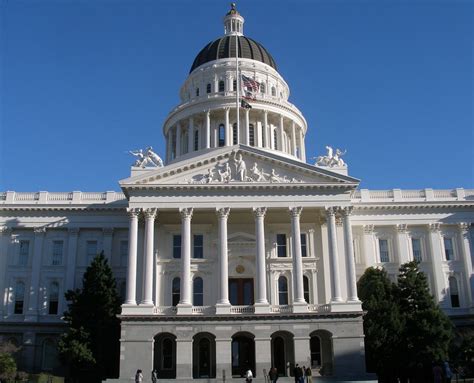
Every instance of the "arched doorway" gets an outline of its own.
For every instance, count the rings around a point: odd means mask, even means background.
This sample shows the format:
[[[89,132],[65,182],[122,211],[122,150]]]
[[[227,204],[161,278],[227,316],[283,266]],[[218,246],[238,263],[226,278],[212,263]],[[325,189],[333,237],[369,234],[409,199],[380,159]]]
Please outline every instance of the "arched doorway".
[[[216,378],[216,357],[215,336],[209,333],[198,333],[193,338],[193,378]]]
[[[153,367],[156,372],[159,379],[176,379],[176,336],[172,334],[168,333],[162,333],[154,336],[154,356]]]
[[[325,330],[317,330],[310,334],[311,367],[314,368],[319,368],[324,375],[325,376],[332,375],[333,367],[333,358],[332,335],[331,333]]]
[[[255,348],[254,335],[246,332],[241,332],[235,334],[232,338],[232,377],[243,377],[245,373],[250,368],[254,377],[256,377],[255,362]]]
[[[293,334],[286,331],[279,331],[272,334],[271,339],[271,353],[272,367],[275,367],[277,369],[279,376],[288,376],[288,371],[287,366],[291,365],[289,370],[291,374],[294,364],[294,347]]]

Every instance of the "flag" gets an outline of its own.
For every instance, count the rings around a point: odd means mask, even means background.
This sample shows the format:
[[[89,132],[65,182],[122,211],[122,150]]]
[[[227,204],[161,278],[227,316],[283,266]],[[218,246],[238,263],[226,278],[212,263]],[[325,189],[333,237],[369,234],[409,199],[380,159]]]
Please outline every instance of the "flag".
[[[243,99],[241,99],[241,107],[246,109],[250,109],[253,107],[250,104]]]
[[[242,74],[241,77],[242,97],[249,99],[254,99],[255,101],[255,96],[258,92],[260,87],[260,83],[253,79]]]

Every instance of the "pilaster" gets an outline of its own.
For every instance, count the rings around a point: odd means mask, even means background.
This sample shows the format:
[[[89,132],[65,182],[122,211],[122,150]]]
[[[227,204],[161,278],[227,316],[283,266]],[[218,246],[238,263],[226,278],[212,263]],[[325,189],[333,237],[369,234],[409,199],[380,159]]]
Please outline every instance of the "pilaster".
[[[152,308],[153,306],[152,293],[153,295],[153,280],[154,258],[154,226],[157,209],[150,208],[143,211],[145,218],[145,272],[142,297],[144,297],[140,303],[140,307]]]
[[[75,275],[77,252],[77,245],[79,233],[79,228],[68,228],[68,250],[67,254],[66,277],[66,290],[70,290],[74,289],[75,285]]]
[[[474,306],[473,298],[474,296],[474,281],[472,264],[471,259],[473,257],[472,248],[473,250],[472,244],[470,238],[470,223],[459,223],[458,226],[460,234],[461,244],[461,254],[464,271],[463,272],[463,279],[464,289],[466,293],[466,298],[465,300],[470,308]]]
[[[409,244],[408,229],[406,224],[399,224],[396,226],[397,230],[397,240],[398,258],[400,265],[410,261],[409,252]]]
[[[336,207],[327,207],[326,210],[328,225],[328,234],[329,256],[331,263],[331,272],[332,302],[342,302],[340,283],[339,278],[340,274],[339,269],[339,259],[337,242],[336,233],[336,218],[335,216],[337,209]]]
[[[182,224],[181,227],[181,281],[181,290],[180,288],[181,298],[177,308],[177,314],[192,314],[191,287],[191,221],[193,212],[193,208],[189,207],[187,208],[181,208],[180,212]]]
[[[442,267],[443,258],[443,254],[441,242],[440,223],[433,223],[429,225],[429,232],[430,253],[429,251],[431,265],[432,277],[432,292],[435,298],[436,302],[441,303],[443,296],[443,291],[446,287]]]

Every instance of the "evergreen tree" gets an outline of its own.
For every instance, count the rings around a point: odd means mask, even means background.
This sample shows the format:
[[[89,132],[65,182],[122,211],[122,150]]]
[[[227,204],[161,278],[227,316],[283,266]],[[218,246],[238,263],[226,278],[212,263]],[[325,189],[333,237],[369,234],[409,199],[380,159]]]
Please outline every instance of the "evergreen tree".
[[[362,307],[366,314],[364,317],[364,325],[366,357],[367,368],[370,371],[376,372],[380,381],[390,381],[391,377],[396,376],[396,370],[397,364],[393,362],[397,359],[396,351],[401,332],[403,328],[403,322],[396,299],[396,286],[389,279],[385,270],[371,267],[367,269],[358,282],[358,293],[359,297],[363,303]]]
[[[99,382],[108,377],[116,377],[118,374],[120,323],[116,315],[120,313],[120,299],[117,293],[115,280],[107,261],[102,253],[95,258],[87,269],[83,277],[83,289],[69,290],[66,294],[66,298],[69,302],[68,311],[63,314],[69,330],[61,337],[58,348],[62,358],[69,368],[71,374],[78,382]]]

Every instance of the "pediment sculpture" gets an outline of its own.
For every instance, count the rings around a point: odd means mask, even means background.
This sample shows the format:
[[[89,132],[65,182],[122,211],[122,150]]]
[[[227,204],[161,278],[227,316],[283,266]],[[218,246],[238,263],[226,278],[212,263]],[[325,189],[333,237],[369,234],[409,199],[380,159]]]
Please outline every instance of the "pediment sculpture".
[[[159,168],[163,167],[163,162],[159,155],[154,152],[152,147],[150,146],[143,150],[142,149],[130,151],[128,152],[137,158],[131,166],[144,168],[149,167],[159,167]]]
[[[335,152],[331,146],[326,146],[327,154],[328,155],[315,157],[316,161],[315,164],[316,166],[331,167],[346,167],[347,165],[341,157],[346,154],[346,150],[343,151],[337,148],[336,148]]]

